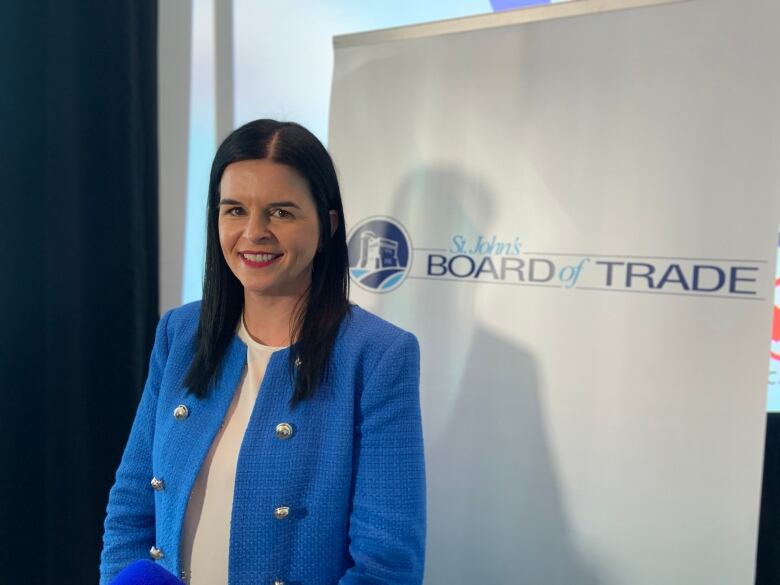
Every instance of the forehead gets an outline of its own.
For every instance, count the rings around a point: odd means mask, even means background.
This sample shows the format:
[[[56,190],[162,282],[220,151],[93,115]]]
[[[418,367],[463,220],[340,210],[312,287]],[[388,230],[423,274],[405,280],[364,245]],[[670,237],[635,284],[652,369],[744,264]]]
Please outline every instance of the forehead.
[[[220,193],[222,197],[234,198],[243,196],[262,197],[275,197],[282,196],[286,197],[305,198],[313,202],[308,183],[304,177],[293,168],[267,159],[258,160],[252,159],[229,164],[223,172],[220,183]]]

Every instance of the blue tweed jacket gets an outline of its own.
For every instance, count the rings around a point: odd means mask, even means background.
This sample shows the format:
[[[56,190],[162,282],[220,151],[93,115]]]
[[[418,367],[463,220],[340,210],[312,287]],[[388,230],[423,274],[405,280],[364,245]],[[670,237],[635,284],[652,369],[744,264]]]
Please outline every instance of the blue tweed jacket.
[[[292,410],[288,407],[292,390],[287,350],[277,351],[270,360],[239,454],[232,513],[229,558],[229,585],[271,585],[278,581],[290,585],[349,585],[418,584],[422,582],[425,532],[425,482],[419,398],[419,348],[414,336],[355,306],[343,322],[333,350],[327,379],[312,398]],[[200,305],[193,303],[166,313],[159,322],[147,381],[125,451],[109,497],[101,563],[101,585],[105,585],[129,563],[148,556],[152,545],[164,556],[157,561],[174,574],[180,573],[179,548],[183,520],[192,485],[225,415],[246,361],[246,345],[236,336],[227,349],[214,389],[202,400],[187,394],[181,384],[192,357]],[[283,421],[293,426],[292,438],[278,439],[275,429]],[[281,505],[291,508],[288,517],[278,520],[273,511]],[[153,476],[164,481],[164,488],[155,490],[149,483]],[[173,415],[179,404],[187,408],[187,417]]]

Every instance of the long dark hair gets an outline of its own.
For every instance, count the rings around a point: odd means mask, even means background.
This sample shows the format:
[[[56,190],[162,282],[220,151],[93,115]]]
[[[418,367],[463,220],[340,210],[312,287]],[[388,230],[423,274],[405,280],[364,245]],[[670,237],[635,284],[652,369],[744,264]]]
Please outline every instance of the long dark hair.
[[[201,397],[206,395],[218,372],[221,360],[235,332],[242,311],[244,294],[242,285],[229,268],[222,253],[219,241],[218,220],[221,178],[226,167],[233,162],[255,159],[267,159],[291,167],[306,179],[316,206],[320,230],[320,245],[313,261],[313,270],[309,289],[299,302],[291,320],[289,366],[294,375],[295,384],[291,402],[292,406],[311,397],[327,374],[327,366],[341,320],[349,310],[348,293],[348,258],[342,201],[335,169],[328,151],[313,134],[298,124],[265,119],[250,122],[232,132],[218,148],[212,165],[208,190],[206,255],[202,302],[194,357],[184,380],[189,393]],[[338,226],[331,237],[330,210],[338,214]]]

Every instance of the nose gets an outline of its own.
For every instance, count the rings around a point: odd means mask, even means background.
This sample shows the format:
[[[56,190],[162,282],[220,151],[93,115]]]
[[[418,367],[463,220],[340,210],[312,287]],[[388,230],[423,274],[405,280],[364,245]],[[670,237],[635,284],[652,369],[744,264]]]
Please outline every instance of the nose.
[[[252,211],[249,215],[248,219],[245,225],[244,235],[246,238],[254,243],[258,243],[273,237],[273,235],[269,230],[269,219],[264,212],[256,212]]]

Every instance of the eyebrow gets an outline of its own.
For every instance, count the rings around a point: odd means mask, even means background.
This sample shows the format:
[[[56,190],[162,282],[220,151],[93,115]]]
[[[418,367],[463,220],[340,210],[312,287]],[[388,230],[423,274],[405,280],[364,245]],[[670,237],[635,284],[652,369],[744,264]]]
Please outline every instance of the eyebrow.
[[[265,206],[266,208],[285,207],[289,207],[299,209],[301,208],[295,203],[291,201],[276,201],[270,203]],[[245,205],[241,202],[233,199],[224,198],[219,201],[218,205]]]
[[[266,208],[285,207],[290,207],[300,209],[300,207],[295,203],[291,201],[275,201],[277,202],[272,202],[267,205]]]

